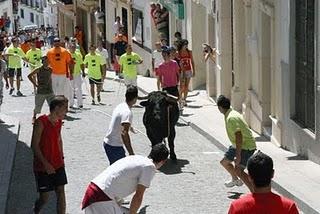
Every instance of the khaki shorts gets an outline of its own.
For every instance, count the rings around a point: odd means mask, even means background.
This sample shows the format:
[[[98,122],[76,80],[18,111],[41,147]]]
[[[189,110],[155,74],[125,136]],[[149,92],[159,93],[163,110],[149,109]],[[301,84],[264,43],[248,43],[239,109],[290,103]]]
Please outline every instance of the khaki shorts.
[[[46,100],[48,104],[49,105],[51,101],[55,96],[52,92],[51,94],[36,94],[35,97],[35,106],[34,113],[38,114],[42,112],[41,111],[44,101]]]

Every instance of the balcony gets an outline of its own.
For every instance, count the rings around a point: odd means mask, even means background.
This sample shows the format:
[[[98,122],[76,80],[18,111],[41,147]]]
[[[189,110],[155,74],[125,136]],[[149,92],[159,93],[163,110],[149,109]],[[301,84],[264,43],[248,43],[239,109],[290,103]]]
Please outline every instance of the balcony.
[[[57,0],[58,3],[61,3],[65,5],[72,5],[73,4],[73,0]]]
[[[57,6],[65,10],[71,11],[71,9],[72,11],[74,6],[73,4],[73,0],[56,0]]]

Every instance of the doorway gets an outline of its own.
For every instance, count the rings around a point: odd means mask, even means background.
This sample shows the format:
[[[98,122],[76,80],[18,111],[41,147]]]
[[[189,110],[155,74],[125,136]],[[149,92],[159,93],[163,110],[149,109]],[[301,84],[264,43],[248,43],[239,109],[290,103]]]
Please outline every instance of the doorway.
[[[121,21],[122,19],[122,23],[124,27],[124,31],[126,36],[128,36],[128,12],[126,8],[122,7],[122,11],[121,12],[122,16]]]

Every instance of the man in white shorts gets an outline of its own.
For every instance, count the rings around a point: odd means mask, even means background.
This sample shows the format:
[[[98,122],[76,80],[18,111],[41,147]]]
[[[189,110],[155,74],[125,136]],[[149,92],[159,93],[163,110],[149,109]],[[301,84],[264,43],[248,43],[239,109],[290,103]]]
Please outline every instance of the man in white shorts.
[[[116,198],[123,198],[128,196],[134,192],[134,195],[130,204],[130,213],[137,213],[142,201],[145,190],[149,187],[157,169],[158,169],[164,164],[168,157],[169,152],[164,144],[157,144],[152,149],[148,157],[145,157],[138,155],[129,156],[118,161],[112,165],[91,181],[86,191],[82,204],[82,209],[84,209],[86,214],[100,214],[104,213],[109,214],[123,214],[119,205],[116,201]]]
[[[132,46],[129,44],[127,44],[126,47],[126,53],[122,55],[121,56],[119,61],[120,67],[120,73],[123,73],[125,85],[128,87],[130,85],[137,86],[137,65],[142,63],[143,61],[140,56],[136,53],[132,52]]]

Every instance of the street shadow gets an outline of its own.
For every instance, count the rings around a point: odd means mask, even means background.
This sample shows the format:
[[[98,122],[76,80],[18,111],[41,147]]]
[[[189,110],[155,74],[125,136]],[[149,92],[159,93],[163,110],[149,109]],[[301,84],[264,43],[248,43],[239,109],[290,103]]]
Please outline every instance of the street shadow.
[[[230,191],[230,192],[227,193],[232,194],[227,197],[230,199],[235,199],[233,200],[238,199],[239,199],[241,195],[245,194],[240,192],[235,192]]]
[[[147,212],[146,211],[149,206],[150,205],[146,205],[144,206],[139,210],[138,214],[146,214]]]
[[[14,94],[10,96],[17,98],[22,97],[35,96],[33,95],[23,95],[21,96],[15,95]]]
[[[258,136],[260,137],[255,137],[255,141],[258,142],[265,142],[270,140],[266,137],[264,136]]]
[[[179,116],[188,117],[193,115],[195,114],[185,114],[183,113]]]
[[[24,142],[18,141],[16,147],[15,159],[13,168],[11,181],[9,189],[8,204],[7,202],[8,208],[7,213],[32,213],[32,210],[34,203],[38,196],[36,189],[36,185],[33,170],[33,155],[32,151],[28,145]],[[44,213],[54,213],[56,201],[55,199],[55,195],[52,196],[52,193],[48,204],[46,204],[42,211]]]
[[[185,123],[177,122],[176,125],[178,127],[184,127],[189,126],[189,123]]]
[[[165,174],[168,175],[184,173],[196,174],[193,172],[183,171],[182,168],[183,168],[190,163],[188,160],[184,159],[179,159],[175,161],[168,159],[166,162],[159,170],[160,171]]]
[[[113,90],[104,90],[100,92],[104,93],[112,93],[116,91]]]
[[[294,155],[296,156],[287,157],[287,160],[308,160],[308,158],[300,155]]]
[[[199,91],[194,94],[188,94],[187,98],[188,97],[194,97],[199,95],[201,93]],[[188,102],[188,101],[187,100],[187,102]]]
[[[72,121],[81,120],[81,118],[71,117],[73,116],[66,115],[64,119],[67,121]]]
[[[189,105],[185,106],[185,108],[189,108],[198,109],[204,107],[201,105],[191,105],[187,104]]]

